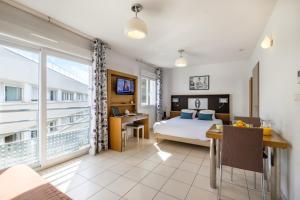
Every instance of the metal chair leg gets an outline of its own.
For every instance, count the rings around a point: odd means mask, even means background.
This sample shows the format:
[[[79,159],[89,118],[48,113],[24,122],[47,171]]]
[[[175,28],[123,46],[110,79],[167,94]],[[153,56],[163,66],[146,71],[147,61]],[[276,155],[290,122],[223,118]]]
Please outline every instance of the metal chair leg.
[[[256,189],[256,172],[254,172],[254,189]]]
[[[261,179],[261,183],[262,187],[261,185],[262,189],[261,188],[262,192],[261,190],[262,193],[262,200],[265,200],[265,195],[264,182],[264,175],[263,173]]]
[[[218,198],[216,199],[221,200],[221,194],[222,180],[222,165],[220,165],[220,174],[219,183],[218,194]]]
[[[233,182],[233,166],[231,169],[231,182]]]

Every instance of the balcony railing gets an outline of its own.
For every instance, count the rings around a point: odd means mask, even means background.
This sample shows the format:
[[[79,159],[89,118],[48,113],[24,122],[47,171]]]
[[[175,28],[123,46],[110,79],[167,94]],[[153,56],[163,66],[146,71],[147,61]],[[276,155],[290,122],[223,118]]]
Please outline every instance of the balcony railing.
[[[14,165],[18,164],[39,165],[39,138],[33,138],[33,139],[18,141],[4,144],[0,144],[0,169],[8,167]],[[89,128],[83,128],[83,129],[65,132],[57,133],[56,134],[48,135],[47,140],[47,159],[49,159],[71,153],[81,149],[89,145]]]
[[[25,164],[35,166],[39,166],[40,154],[40,136],[36,125],[38,120],[34,119],[24,119],[19,119],[4,121],[0,121],[0,137],[2,134],[2,141],[0,141],[0,169],[12,166],[18,164]],[[62,123],[52,126],[48,125],[47,144],[42,148],[46,148],[46,155],[42,155],[48,160],[75,152],[89,145],[89,141],[90,107],[67,107],[62,108],[52,108],[47,111],[60,111],[59,116],[52,115],[48,120],[53,120],[73,116],[75,121]],[[13,135],[14,131],[6,132],[3,126],[19,132],[14,133],[26,133],[26,136],[18,137],[19,140],[5,144],[4,135]],[[27,109],[19,110],[2,110],[1,113],[23,113],[35,111],[34,109],[30,110]],[[61,114],[61,111],[66,110],[71,110],[75,108],[75,113],[65,113],[66,115]],[[24,123],[30,123],[31,126],[24,126]],[[23,139],[29,137],[31,132],[31,139]],[[55,131],[49,131],[51,127]]]
[[[17,164],[24,164],[37,165],[39,160],[39,154],[38,143],[39,141],[38,138],[37,138],[26,140],[14,142],[2,144],[0,144],[0,169],[8,167]]]

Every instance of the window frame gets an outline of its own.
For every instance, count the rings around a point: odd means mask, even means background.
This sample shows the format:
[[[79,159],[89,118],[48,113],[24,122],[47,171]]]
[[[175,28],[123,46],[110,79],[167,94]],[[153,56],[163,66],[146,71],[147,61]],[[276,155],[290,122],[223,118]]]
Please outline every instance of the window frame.
[[[55,158],[56,159],[47,160],[47,135],[48,131],[47,114],[47,81],[47,56],[54,56],[88,65],[89,67],[89,83],[90,87],[88,88],[87,99],[89,106],[91,106],[92,102],[90,97],[88,96],[92,94],[92,88],[93,72],[92,59],[88,59],[79,55],[75,55],[64,51],[55,50],[47,47],[45,45],[32,43],[32,42],[24,40],[12,38],[0,35],[0,45],[8,46],[13,48],[17,48],[21,50],[28,51],[35,53],[39,55],[38,72],[38,108],[37,131],[37,138],[39,138],[39,165],[32,165],[32,167],[37,168],[42,168],[50,166],[56,163],[63,162],[67,160],[71,159],[88,152],[89,146],[85,147],[85,148],[78,151]],[[17,102],[23,102],[24,96],[24,88],[22,87],[22,101],[5,101],[5,93],[4,96],[4,103]],[[5,86],[11,84],[4,84],[4,94],[5,92]],[[91,109],[89,109],[89,114],[91,117]],[[74,92],[73,93],[73,99],[75,99]],[[59,98],[58,92],[56,97]],[[13,88],[15,86],[12,84]]]
[[[140,88],[140,103],[141,107],[155,107],[156,105],[156,91],[157,93],[156,84],[156,80],[157,79],[153,78],[147,76],[141,75]],[[146,96],[147,98],[146,103],[145,105],[142,101],[142,93],[143,93],[141,85],[143,83],[141,83],[143,79],[146,80]],[[155,88],[154,86],[155,91],[154,94],[155,102],[154,104],[150,104],[151,100],[151,90],[150,92],[151,85],[151,81],[154,81],[155,83]]]
[[[24,98],[24,89],[23,87],[16,84],[9,84],[5,83],[4,86],[4,102],[7,103],[22,102],[23,102]],[[7,87],[14,88],[22,89],[21,90],[21,99],[19,100],[7,100],[7,94],[6,89]]]

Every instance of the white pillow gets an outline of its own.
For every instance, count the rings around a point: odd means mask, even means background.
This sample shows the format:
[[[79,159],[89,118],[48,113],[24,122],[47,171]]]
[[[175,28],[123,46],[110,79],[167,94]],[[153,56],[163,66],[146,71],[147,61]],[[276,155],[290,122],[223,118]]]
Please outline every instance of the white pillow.
[[[199,113],[204,114],[212,114],[212,119],[215,120],[216,119],[215,116],[215,110],[203,110],[199,111]]]
[[[196,116],[197,112],[196,110],[185,109],[182,109],[181,112],[188,113],[193,113],[192,116],[193,120]]]

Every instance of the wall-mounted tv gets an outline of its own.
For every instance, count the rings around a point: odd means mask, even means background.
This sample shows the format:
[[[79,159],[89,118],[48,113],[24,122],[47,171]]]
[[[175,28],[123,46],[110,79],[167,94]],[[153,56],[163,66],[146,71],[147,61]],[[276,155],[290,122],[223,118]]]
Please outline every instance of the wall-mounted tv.
[[[117,81],[116,93],[119,95],[133,95],[134,93],[134,80],[127,79],[123,78],[117,78],[116,83]]]

